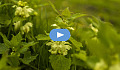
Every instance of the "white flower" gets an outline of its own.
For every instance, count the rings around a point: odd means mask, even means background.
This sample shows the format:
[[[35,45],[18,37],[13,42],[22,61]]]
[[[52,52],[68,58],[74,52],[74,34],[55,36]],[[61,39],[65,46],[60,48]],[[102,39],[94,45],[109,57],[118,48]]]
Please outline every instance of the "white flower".
[[[27,21],[26,26],[32,27],[34,25],[30,22],[28,22]]]
[[[17,7],[15,13],[15,15],[22,15],[22,7]]]
[[[101,59],[100,62],[96,63],[94,70],[104,70],[108,67],[104,61],[104,60]]]
[[[34,10],[33,9],[28,7],[29,6],[25,6],[23,7],[16,7],[15,15],[19,15],[25,17],[29,17],[30,16],[30,12],[31,14]]]
[[[18,6],[15,5],[11,6],[14,8]]]
[[[32,8],[28,8],[28,6],[24,6],[26,7],[23,7],[24,16],[27,17],[29,17],[31,12],[33,12],[33,9]]]
[[[54,24],[50,25],[57,28],[55,29],[60,29],[60,28],[57,24]],[[72,27],[67,27],[67,29],[74,30],[76,30]]]
[[[24,11],[28,11],[26,12],[30,13],[34,10],[32,8],[28,8],[28,6],[26,6],[22,8],[26,10]]]
[[[60,29],[60,28],[57,24],[54,24],[50,25],[57,28],[55,29]]]
[[[48,51],[52,53],[50,54],[58,54],[67,55],[68,50],[69,50],[73,47],[71,47],[69,42],[61,41],[62,42],[58,41],[53,41],[49,42],[45,45],[51,46],[51,49]]]
[[[25,27],[25,31],[27,34],[30,30],[29,26],[24,26]]]
[[[50,26],[57,26],[57,24],[53,24]]]
[[[20,23],[22,22],[19,21],[15,23],[14,24],[15,27],[13,28],[16,30],[20,27]]]
[[[71,30],[76,30],[72,27],[66,27]]]
[[[96,33],[98,33],[98,29],[92,26],[94,25],[90,24],[91,29]]]
[[[30,31],[30,27],[32,27],[32,23],[31,22],[27,22],[24,26],[21,27],[22,34],[27,33]]]
[[[23,26],[22,29],[23,32],[27,33],[29,32],[30,28],[27,26]],[[23,34],[24,34],[25,33],[23,33]]]

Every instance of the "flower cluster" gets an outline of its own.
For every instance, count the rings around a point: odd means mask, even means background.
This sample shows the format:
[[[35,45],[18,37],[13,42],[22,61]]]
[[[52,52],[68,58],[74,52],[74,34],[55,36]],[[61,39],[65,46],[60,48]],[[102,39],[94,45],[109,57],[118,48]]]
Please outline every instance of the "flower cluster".
[[[27,2],[18,1],[18,5],[14,5],[13,7],[16,7],[15,15],[21,16],[24,17],[29,17],[30,16],[30,12],[31,14],[34,10],[31,8],[28,7],[30,6],[26,6]]]
[[[52,53],[50,54],[56,54],[67,55],[68,50],[69,50],[73,47],[71,47],[69,42],[61,41],[53,41],[49,42],[45,45],[51,46],[51,49],[48,51]]]
[[[30,27],[34,26],[33,25],[31,22],[27,22],[24,26],[21,27],[22,34],[27,33],[30,31]]]
[[[28,7],[29,6],[24,6],[26,7],[21,8],[23,7],[17,7],[15,13],[15,15],[17,15],[25,17],[29,17],[31,15],[29,14],[33,12],[33,9]]]
[[[31,16],[30,14],[34,11],[31,7],[30,9],[28,5],[27,7],[27,2],[19,1],[18,1],[17,5],[15,5],[12,7],[16,9],[15,12],[15,17],[19,17],[19,18],[23,19],[27,18]],[[29,32],[31,27],[32,27],[33,24],[32,23],[28,21],[24,26],[20,26],[23,25],[22,20],[18,20],[18,21],[14,23],[14,29],[17,30],[20,28],[20,29],[22,33],[22,34],[27,33]],[[33,12],[36,14],[37,14],[37,12]]]

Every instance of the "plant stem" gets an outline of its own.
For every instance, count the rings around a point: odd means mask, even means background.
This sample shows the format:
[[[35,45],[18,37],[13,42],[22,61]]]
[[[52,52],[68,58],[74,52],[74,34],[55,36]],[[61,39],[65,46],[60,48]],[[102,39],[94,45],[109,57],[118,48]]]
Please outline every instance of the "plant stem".
[[[27,65],[36,70],[37,70],[39,69],[31,65],[27,64]]]

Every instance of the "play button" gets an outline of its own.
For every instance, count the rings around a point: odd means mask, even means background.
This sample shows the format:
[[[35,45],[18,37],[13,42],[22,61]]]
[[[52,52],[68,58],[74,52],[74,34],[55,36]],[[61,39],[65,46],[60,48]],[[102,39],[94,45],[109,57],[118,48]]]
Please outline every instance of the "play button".
[[[64,36],[64,34],[57,32],[57,38],[62,37],[60,36]]]
[[[55,41],[66,41],[70,38],[70,34],[69,30],[65,29],[55,29],[51,30],[49,35],[52,40]]]

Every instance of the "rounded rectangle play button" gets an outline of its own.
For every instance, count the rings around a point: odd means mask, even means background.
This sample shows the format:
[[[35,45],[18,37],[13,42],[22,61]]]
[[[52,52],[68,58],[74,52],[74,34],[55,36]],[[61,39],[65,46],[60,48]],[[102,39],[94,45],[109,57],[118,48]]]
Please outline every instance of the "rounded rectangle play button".
[[[71,36],[69,30],[65,29],[55,29],[51,30],[49,35],[52,40],[55,41],[67,41],[70,37]]]

